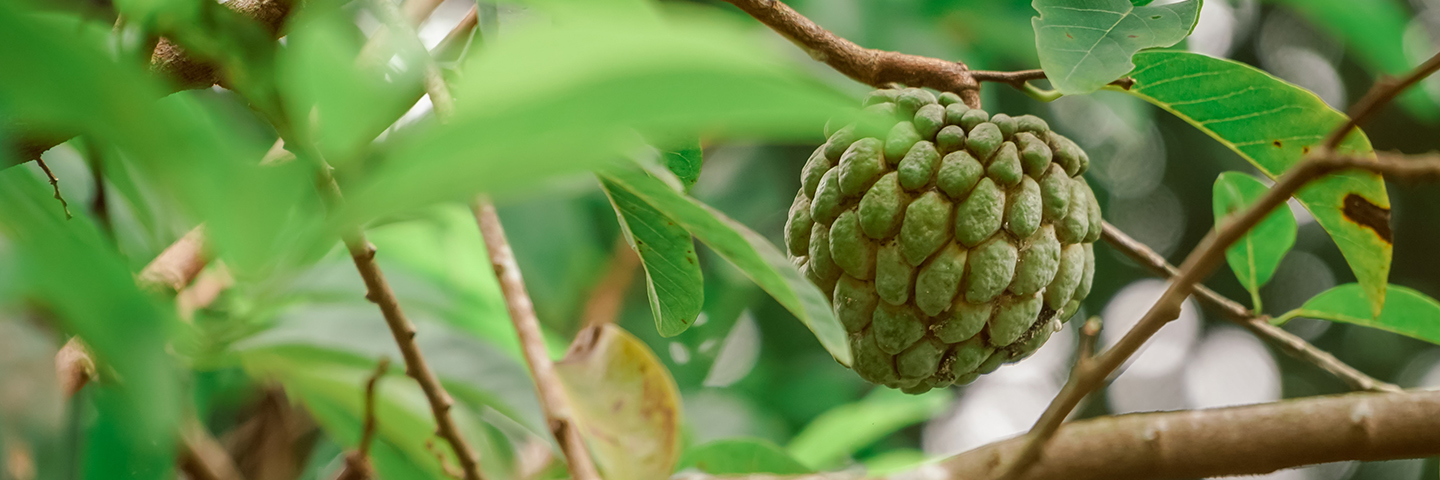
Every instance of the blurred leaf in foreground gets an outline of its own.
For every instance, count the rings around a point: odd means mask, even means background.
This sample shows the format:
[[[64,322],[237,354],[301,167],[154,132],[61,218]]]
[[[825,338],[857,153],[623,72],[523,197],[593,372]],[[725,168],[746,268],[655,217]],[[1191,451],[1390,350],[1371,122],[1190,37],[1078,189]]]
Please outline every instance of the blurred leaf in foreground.
[[[99,478],[125,471],[132,478],[166,478],[173,465],[174,425],[181,405],[167,344],[177,326],[172,309],[160,307],[155,299],[139,289],[124,260],[115,253],[99,230],[84,215],[65,220],[49,189],[23,167],[0,171],[0,230],[13,252],[15,293],[36,299],[67,331],[83,338],[104,373],[95,397],[98,416],[90,426],[91,446],[86,449],[86,478]]]
[[[767,440],[755,438],[737,438],[718,440],[695,447],[686,452],[680,463],[680,469],[693,467],[703,472],[715,475],[734,475],[756,473],[767,473],[779,475],[805,474],[814,472],[790,456],[784,449]]]
[[[825,469],[836,467],[850,455],[900,429],[927,420],[937,414],[949,404],[953,396],[948,390],[935,390],[919,395],[910,395],[878,386],[863,400],[831,409],[814,420],[791,440],[788,450],[795,459],[812,468]]]
[[[644,146],[644,138],[675,138],[707,132],[792,139],[817,132],[827,117],[849,107],[851,100],[806,76],[737,27],[678,15],[664,20],[598,15],[553,26],[532,25],[496,40],[465,64],[465,70],[483,73],[466,76],[454,85],[457,112],[448,123],[395,140],[376,169],[347,191],[348,208],[343,220],[357,222],[448,199],[457,199],[482,191],[514,191],[549,176],[582,170],[629,155]]]

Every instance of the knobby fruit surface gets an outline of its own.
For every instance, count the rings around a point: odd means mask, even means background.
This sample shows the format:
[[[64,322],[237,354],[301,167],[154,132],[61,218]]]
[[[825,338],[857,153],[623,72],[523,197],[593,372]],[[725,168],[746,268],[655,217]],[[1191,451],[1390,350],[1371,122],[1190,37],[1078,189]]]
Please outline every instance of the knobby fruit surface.
[[[954,93],[935,95],[919,88],[881,89],[868,95],[861,120],[830,133],[827,142],[815,150],[802,170],[801,187],[790,210],[785,231],[788,254],[806,276],[830,296],[835,313],[849,333],[854,359],[852,367],[865,380],[912,393],[970,382],[1002,365],[1028,357],[1073,315],[1091,288],[1095,265],[1093,244],[1101,235],[1101,212],[1094,193],[1082,176],[1090,158],[1074,142],[1050,130],[1045,120],[1029,115],[1014,117],[966,107]]]

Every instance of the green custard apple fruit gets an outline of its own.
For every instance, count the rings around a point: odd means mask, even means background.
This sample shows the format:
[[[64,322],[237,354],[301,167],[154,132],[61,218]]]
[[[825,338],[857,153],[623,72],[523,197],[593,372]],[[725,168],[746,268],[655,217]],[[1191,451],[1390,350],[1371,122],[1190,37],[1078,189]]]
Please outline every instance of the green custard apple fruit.
[[[957,95],[909,88],[877,90],[867,97],[861,121],[828,133],[828,141],[813,152],[802,172],[802,185],[790,210],[785,233],[788,254],[804,274],[832,299],[833,310],[849,333],[855,371],[865,380],[914,393],[971,381],[1005,363],[1017,361],[1036,351],[1076,310],[1091,288],[1095,262],[1092,244],[1101,236],[1101,213],[1096,197],[1082,176],[1090,159],[1074,142],[1050,130],[1044,120],[1030,115],[1014,117],[968,108]]]

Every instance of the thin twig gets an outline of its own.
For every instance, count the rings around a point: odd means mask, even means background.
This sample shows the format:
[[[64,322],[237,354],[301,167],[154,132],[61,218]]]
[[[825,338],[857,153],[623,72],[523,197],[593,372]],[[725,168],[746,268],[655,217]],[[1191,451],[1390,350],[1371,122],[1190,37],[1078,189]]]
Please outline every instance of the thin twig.
[[[1353,105],[1349,113],[1349,118],[1344,124],[1329,135],[1323,144],[1326,150],[1335,150],[1343,140],[1353,130],[1369,120],[1402,92],[1440,69],[1440,53],[1437,53],[1401,79],[1385,78],[1377,81],[1363,97]]]
[[[344,235],[344,243],[366,286],[366,298],[378,306],[402,354],[406,368],[406,374],[416,380],[425,396],[437,423],[436,435],[448,441],[460,465],[465,480],[479,480],[484,479],[475,453],[461,434],[451,414],[455,402],[428,365],[415,340],[417,330],[402,310],[398,300],[375,260],[376,251],[359,227]],[[341,200],[339,188],[328,168],[321,168],[320,180],[323,193],[332,205],[337,205]],[[309,155],[319,155],[311,150]]]
[[[1102,327],[1102,319],[1098,316],[1092,316],[1083,324],[1080,330],[1080,339],[1078,347],[1077,360],[1077,364],[1083,364],[1092,361],[1094,353],[1095,346]]]
[[[41,159],[37,157],[35,161],[48,178],[53,190],[53,196],[60,204],[67,220],[73,218],[66,201],[62,195],[58,183],[58,179],[45,162]]]
[[[798,46],[814,59],[827,64],[841,73],[861,83],[876,87],[884,87],[894,83],[915,87],[926,87],[959,94],[966,104],[974,108],[979,108],[978,84],[964,63],[882,50],[865,48],[829,32],[778,0],[725,0],[749,14]]]
[[[384,318],[402,354],[406,367],[406,373],[420,384],[437,424],[436,435],[446,440],[450,445],[460,466],[464,480],[482,480],[483,476],[476,455],[460,432],[450,412],[455,402],[428,365],[415,341],[416,331],[414,324],[404,314],[394,293],[375,261],[376,249],[366,238],[363,229],[357,227],[344,235],[343,241],[367,288],[366,298],[380,307]],[[319,164],[319,188],[327,203],[337,208],[343,201],[343,196],[329,166],[314,146],[287,140],[287,145],[296,146]],[[414,36],[413,29],[390,2],[382,0],[375,2],[382,10],[381,14],[389,19],[391,28],[400,28],[402,33]],[[447,90],[431,97],[436,102],[451,102]],[[366,61],[366,50],[376,43],[368,41],[357,61]],[[427,72],[434,68],[434,62],[426,55]],[[426,82],[427,90],[437,87],[433,82]],[[436,114],[447,112],[437,106]],[[438,87],[444,90],[444,83],[440,82]]]
[[[549,429],[567,460],[567,467],[573,480],[600,480],[600,477],[579,433],[564,388],[555,372],[553,363],[547,352],[542,332],[531,300],[526,290],[520,270],[494,206],[487,197],[482,196],[473,201],[472,208],[484,239],[488,254],[506,301],[506,305],[520,341],[525,359],[533,379]]]
[[[346,465],[335,480],[365,480],[373,477],[373,470],[369,458],[369,452],[376,432],[377,418],[375,411],[375,401],[377,385],[379,381],[389,369],[390,361],[388,357],[383,357],[378,361],[374,371],[367,380],[364,392],[364,406],[363,421],[361,437],[356,450],[346,455]]]
[[[1305,340],[1277,326],[1269,324],[1267,316],[1257,316],[1240,304],[1202,285],[1197,285],[1193,295],[1203,303],[1222,313],[1224,317],[1246,328],[1257,336],[1275,345],[1291,356],[1315,365],[1342,380],[1354,390],[1385,392],[1401,391],[1399,387],[1376,379],[1339,360],[1331,354],[1316,347]],[[1179,271],[1167,262],[1162,256],[1139,241],[1132,238],[1106,221],[1103,225],[1102,238],[1114,248],[1153,272],[1167,278],[1175,276]]]

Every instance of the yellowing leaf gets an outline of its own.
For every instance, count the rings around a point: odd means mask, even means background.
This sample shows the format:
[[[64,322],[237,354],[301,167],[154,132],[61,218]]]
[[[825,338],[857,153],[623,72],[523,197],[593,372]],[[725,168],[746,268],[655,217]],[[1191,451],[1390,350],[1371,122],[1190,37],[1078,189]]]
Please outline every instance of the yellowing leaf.
[[[678,388],[667,370],[645,344],[619,327],[607,324],[582,331],[566,357],[555,365],[571,404],[579,427],[605,477],[611,480],[655,480],[668,478],[681,454],[680,438],[681,406]]]
[[[1130,75],[1136,82],[1126,93],[1141,97],[1184,120],[1236,152],[1270,178],[1278,177],[1320,144],[1327,135],[1347,119],[1310,92],[1242,63],[1183,52],[1146,52],[1133,56],[1138,67]],[[1375,173],[1352,170],[1324,176],[1299,191],[1294,197],[1309,210],[1336,243],[1369,298],[1372,310],[1378,313],[1383,303],[1392,254],[1389,202],[1383,178]],[[1357,130],[1340,143],[1339,152],[1369,156],[1373,152],[1367,137]]]

